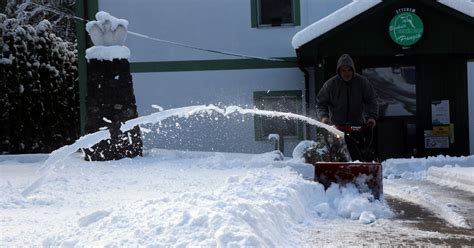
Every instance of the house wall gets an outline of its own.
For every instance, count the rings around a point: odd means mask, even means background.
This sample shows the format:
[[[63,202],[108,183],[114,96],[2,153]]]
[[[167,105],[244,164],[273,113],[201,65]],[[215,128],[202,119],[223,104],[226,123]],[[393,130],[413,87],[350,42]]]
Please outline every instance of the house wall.
[[[253,91],[267,91],[302,90],[304,86],[303,76],[298,68],[280,68],[274,69],[248,70],[241,72],[233,70],[219,71],[177,72],[155,73],[133,73],[134,88],[136,96],[139,115],[146,115],[157,111],[150,106],[155,104],[167,109],[179,107],[207,104],[212,104],[222,107],[235,105],[249,108],[253,108]],[[275,147],[267,141],[255,141],[254,134],[255,134],[253,116],[238,116],[228,120],[219,115],[215,115],[211,118],[207,117],[192,121],[192,130],[176,133],[167,129],[162,130],[173,136],[179,136],[179,140],[160,135],[145,141],[147,147],[154,146],[176,149],[181,148],[197,150],[210,150],[232,152],[259,152],[270,151]],[[297,140],[285,140],[285,149],[290,156],[293,147],[297,144]]]
[[[161,39],[197,47],[259,57],[278,57],[293,58],[297,56],[291,45],[291,40],[295,33],[350,2],[350,0],[300,0],[300,26],[291,26],[256,28],[251,28],[251,1],[236,0],[170,0],[166,1],[146,0],[137,1],[117,0],[100,0],[98,9],[108,12],[116,17],[128,20],[130,31]],[[211,104],[222,106],[235,105],[253,107],[253,91],[283,91],[304,90],[304,76],[295,63],[287,68],[269,65],[265,68],[229,68],[225,70],[216,70],[204,63],[210,60],[225,61],[239,58],[226,55],[211,53],[182,47],[135,36],[129,34],[125,44],[131,51],[131,59],[132,67],[144,62],[153,63],[158,62],[162,68],[157,70],[151,69],[133,73],[134,88],[139,115],[145,115],[155,111],[150,105],[155,104],[167,109],[192,105]],[[169,130],[167,138],[164,133],[149,136],[145,141],[145,146],[200,150],[247,152],[259,153],[272,150],[274,146],[267,141],[255,141],[255,133],[253,117],[244,117],[244,121],[236,122],[224,120],[217,121],[201,120],[194,120],[189,131]],[[191,63],[197,69],[177,71],[171,67],[176,60]],[[292,151],[298,140],[285,140],[285,155],[290,156]],[[242,58],[242,63],[245,64],[251,60]],[[171,64],[161,64],[167,61]]]
[[[291,45],[291,38],[300,30],[352,1],[350,0],[300,0],[301,26],[293,26],[258,28],[251,28],[251,0],[207,0],[203,1],[193,0],[142,0],[138,1],[118,0],[99,0],[99,10],[106,11],[115,16],[129,21],[129,30],[135,32],[162,39],[210,49],[264,57],[295,57],[295,52]],[[125,45],[130,48],[132,52],[131,62],[158,61],[174,61],[212,59],[234,59],[232,57],[193,50],[129,35]]]

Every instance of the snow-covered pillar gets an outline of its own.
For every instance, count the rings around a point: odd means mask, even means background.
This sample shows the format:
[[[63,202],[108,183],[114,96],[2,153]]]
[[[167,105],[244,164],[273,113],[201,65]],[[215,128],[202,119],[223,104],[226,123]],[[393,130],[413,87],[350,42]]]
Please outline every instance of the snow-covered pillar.
[[[133,93],[133,85],[129,62],[130,50],[124,44],[127,33],[128,21],[116,18],[105,12],[96,13],[96,21],[87,22],[86,29],[95,45],[86,50],[87,68],[86,120],[85,127],[86,133],[92,133],[105,126],[109,128],[111,135],[111,139],[102,141],[88,149],[84,149],[86,160],[96,161],[121,159],[125,157],[134,157],[142,154],[142,143],[138,126],[124,133],[120,131],[121,123],[138,116],[135,97]]]

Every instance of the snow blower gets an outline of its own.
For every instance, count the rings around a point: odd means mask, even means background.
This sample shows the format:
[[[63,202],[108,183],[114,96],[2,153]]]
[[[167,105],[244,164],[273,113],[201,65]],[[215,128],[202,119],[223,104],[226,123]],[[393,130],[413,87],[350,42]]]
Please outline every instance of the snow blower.
[[[380,162],[374,162],[375,156],[374,148],[372,150],[373,132],[373,127],[362,125],[340,125],[335,127],[346,134],[344,139],[338,138],[331,135],[326,130],[322,130],[318,135],[318,142],[319,146],[305,154],[306,162],[314,165],[315,169],[314,180],[324,185],[326,190],[332,183],[337,183],[341,185],[352,183],[356,185],[360,192],[371,192],[375,199],[379,199],[383,192],[382,175],[382,167]]]

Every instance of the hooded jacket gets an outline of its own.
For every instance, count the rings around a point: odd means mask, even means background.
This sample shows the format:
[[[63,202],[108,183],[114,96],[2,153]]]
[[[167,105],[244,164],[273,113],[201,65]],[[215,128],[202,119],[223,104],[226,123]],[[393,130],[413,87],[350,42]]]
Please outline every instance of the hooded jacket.
[[[365,113],[370,117],[377,119],[378,117],[378,111],[377,96],[368,79],[361,75],[356,73],[354,63],[351,57],[344,53],[339,59],[337,65],[337,75],[326,81],[317,96],[317,100],[316,107],[319,118],[329,117],[331,123],[336,125],[339,124],[361,124],[365,123],[364,112],[364,107],[367,106]],[[351,80],[345,82],[340,75],[340,67],[346,65],[351,67],[353,72],[353,76]]]

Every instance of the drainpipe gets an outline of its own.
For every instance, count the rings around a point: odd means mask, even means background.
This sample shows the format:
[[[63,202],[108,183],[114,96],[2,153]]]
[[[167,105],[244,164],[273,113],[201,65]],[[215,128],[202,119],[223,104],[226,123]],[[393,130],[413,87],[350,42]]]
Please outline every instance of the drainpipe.
[[[301,50],[299,49],[295,49],[295,50],[297,57],[298,66],[300,70],[304,73],[304,89],[303,94],[304,100],[302,105],[303,111],[303,115],[307,116],[308,111],[307,110],[307,109],[309,105],[309,73],[307,69],[304,66],[303,58],[301,54]],[[306,124],[304,129],[303,127],[303,137],[305,140],[309,138],[308,135],[308,127]]]
[[[88,42],[86,34],[85,27],[86,23],[82,20],[76,20],[77,47],[78,53],[78,70],[79,84],[80,124],[80,130],[81,136],[85,134],[85,123],[86,109],[85,102],[87,89],[86,86],[87,68],[85,56],[85,51],[88,46]],[[90,19],[89,18],[88,13],[89,4],[88,6],[88,0],[80,0],[76,2],[76,10],[75,8],[76,15],[86,20]]]
[[[86,115],[86,107],[87,85],[86,81],[87,79],[87,62],[85,58],[85,51],[87,48],[92,46],[85,29],[86,21],[92,19],[89,17],[94,17],[98,10],[98,0],[76,0],[75,11],[76,16],[80,17],[85,20],[76,20],[77,47],[78,53],[78,71],[79,91],[80,123],[80,130],[81,136],[87,133],[85,131]]]

